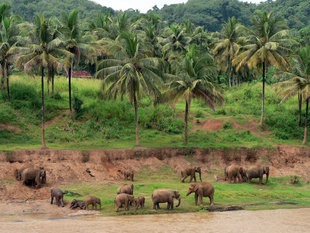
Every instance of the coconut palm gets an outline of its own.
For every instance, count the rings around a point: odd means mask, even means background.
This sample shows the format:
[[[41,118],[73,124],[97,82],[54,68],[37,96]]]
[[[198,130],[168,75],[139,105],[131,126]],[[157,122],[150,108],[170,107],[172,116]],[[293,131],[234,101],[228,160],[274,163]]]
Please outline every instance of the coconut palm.
[[[229,18],[227,22],[223,24],[221,33],[219,35],[219,39],[215,44],[215,46],[213,50],[214,55],[218,62],[218,63],[222,65],[222,67],[225,67],[228,78],[228,83],[229,87],[231,87],[233,83],[233,75],[234,71],[232,63],[233,59],[235,58],[239,51],[240,47],[241,27],[236,18],[232,17],[233,18]]]
[[[71,62],[71,64],[68,69],[68,74],[69,96],[69,107],[71,115],[72,113],[72,100],[71,93],[72,95],[71,86],[71,81],[73,64],[78,65],[80,61],[81,54],[88,56],[91,54],[95,54],[96,51],[92,45],[93,37],[86,35],[82,35],[80,31],[78,17],[78,11],[74,10],[68,14],[63,14],[61,21],[61,27],[59,28],[61,40],[65,41],[65,46],[67,50],[71,53],[75,55]]]
[[[233,60],[233,65],[238,65],[236,70],[239,70],[241,66],[246,65],[251,69],[262,69],[262,81],[263,85],[262,96],[262,107],[260,124],[262,125],[264,120],[265,87],[266,77],[266,71],[268,67],[274,65],[279,69],[281,67],[288,70],[289,64],[287,59],[287,55],[290,51],[290,47],[296,42],[288,38],[289,32],[284,21],[270,13],[264,12],[258,12],[252,17],[253,29],[245,28],[248,34],[246,41],[246,45],[242,47],[243,51]]]
[[[215,110],[215,103],[223,103],[224,99],[221,93],[217,89],[214,83],[214,77],[216,77],[216,68],[213,64],[212,58],[199,53],[199,48],[195,45],[191,45],[188,49],[185,56],[183,64],[177,75],[168,75],[174,80],[168,84],[169,87],[167,91],[164,95],[172,105],[176,104],[180,99],[185,100],[185,129],[184,142],[188,144],[188,116],[190,108],[191,100],[194,98],[200,98],[204,100],[209,105],[211,109]]]
[[[59,56],[64,58],[62,62],[66,67],[72,58],[72,54],[66,50],[60,47],[61,46],[61,42],[58,38],[54,39],[52,34],[50,30],[50,23],[48,19],[45,19],[44,15],[40,16],[36,15],[34,18],[35,28],[35,41],[22,50],[23,54],[17,58],[16,63],[16,67],[23,67],[26,73],[32,74],[34,70],[41,70],[41,95],[42,103],[41,101],[42,113],[42,148],[46,148],[45,137],[44,112],[44,70],[49,66],[54,68],[59,71],[61,70],[63,66],[59,60]]]
[[[305,131],[303,143],[304,145],[307,141],[307,130],[308,114],[310,94],[310,47],[308,46],[298,50],[296,55],[293,59],[292,66],[289,71],[285,72],[279,72],[275,74],[279,78],[286,80],[275,85],[275,87],[282,88],[278,94],[279,96],[283,97],[280,103],[281,104],[288,100],[290,98],[298,94],[299,110],[299,117],[298,124],[300,127],[301,121],[301,117],[302,99],[304,99],[306,103],[306,108]]]
[[[139,135],[138,112],[138,100],[144,92],[149,95],[152,94],[158,97],[159,91],[156,86],[161,80],[157,67],[158,63],[157,59],[151,57],[151,52],[143,49],[141,44],[137,38],[137,36],[128,32],[121,34],[120,40],[115,41],[111,41],[105,45],[113,56],[113,57],[104,60],[98,64],[98,70],[96,74],[97,77],[104,77],[103,84],[104,91],[110,96],[115,98],[118,94],[122,96],[126,94],[131,102],[133,102],[135,110],[136,136],[136,146],[140,145]]]

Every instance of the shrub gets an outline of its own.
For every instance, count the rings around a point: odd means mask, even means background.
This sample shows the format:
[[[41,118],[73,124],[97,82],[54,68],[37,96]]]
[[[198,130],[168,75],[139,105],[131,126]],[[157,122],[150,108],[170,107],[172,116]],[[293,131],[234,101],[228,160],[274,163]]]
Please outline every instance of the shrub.
[[[223,125],[223,129],[232,129],[233,127],[232,123],[231,122],[227,122]]]

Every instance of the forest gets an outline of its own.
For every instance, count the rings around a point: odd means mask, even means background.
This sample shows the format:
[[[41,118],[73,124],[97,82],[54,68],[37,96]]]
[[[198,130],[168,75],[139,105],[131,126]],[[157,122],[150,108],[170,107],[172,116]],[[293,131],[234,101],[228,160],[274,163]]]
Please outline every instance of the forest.
[[[129,145],[134,141],[136,146],[144,145],[155,146],[154,138],[167,145],[198,147],[232,145],[258,146],[289,143],[306,145],[309,141],[308,136],[310,89],[310,51],[307,27],[309,20],[309,4],[305,1],[270,1],[257,5],[232,1],[205,1],[191,0],[184,4],[166,6],[160,10],[155,7],[145,15],[135,11],[118,12],[84,1],[74,9],[64,6],[56,13],[56,7],[44,14],[40,10],[42,0],[23,3],[14,0],[0,4],[0,19],[1,107],[0,111],[1,135],[1,144],[9,143],[37,145],[40,137],[43,149],[47,147],[46,141],[56,147],[72,146],[91,141],[97,146],[106,141],[113,141],[115,147]],[[223,120],[223,126],[216,132],[194,131],[206,117]],[[72,70],[88,70],[96,79],[82,80],[72,77]],[[255,130],[238,126],[250,118],[256,122]],[[69,0],[62,4],[74,5]],[[277,10],[280,4],[285,11]],[[12,129],[3,125],[14,125]]]

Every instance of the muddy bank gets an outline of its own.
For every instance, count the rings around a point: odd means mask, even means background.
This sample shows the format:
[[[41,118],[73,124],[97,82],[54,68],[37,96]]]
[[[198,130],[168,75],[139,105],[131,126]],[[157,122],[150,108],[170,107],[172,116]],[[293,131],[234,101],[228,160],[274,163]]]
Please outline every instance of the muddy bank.
[[[134,170],[136,174],[143,168],[147,167],[155,172],[164,165],[168,165],[179,175],[180,171],[191,164],[200,165],[202,168],[203,174],[222,173],[223,167],[231,163],[238,163],[246,166],[254,164],[262,164],[269,165],[271,169],[271,176],[281,176],[298,175],[310,180],[310,148],[304,148],[284,146],[280,146],[274,149],[249,149],[245,148],[231,149],[182,149],[162,148],[154,149],[144,148],[136,149],[102,150],[76,151],[72,150],[20,150],[12,152],[0,152],[0,200],[40,200],[49,198],[50,192],[50,188],[64,184],[76,182],[98,183],[111,182],[119,182],[123,177],[116,171],[119,169],[124,169],[128,168]],[[16,181],[14,175],[14,171],[26,163],[31,163],[45,167],[47,174],[47,185],[40,189],[35,189],[21,185],[21,183]]]
[[[277,233],[288,232],[309,232],[310,226],[309,218],[310,216],[310,209],[295,209],[291,210],[243,211],[234,212],[214,213],[207,213],[156,215],[134,216],[110,217],[98,217],[94,216],[82,217],[77,217],[41,216],[39,217],[31,215],[25,216],[16,216],[0,218],[0,232],[14,232],[18,233],[39,232],[49,233],[60,232],[90,232],[94,233],[101,232],[187,232],[250,232],[254,233],[269,232]]]

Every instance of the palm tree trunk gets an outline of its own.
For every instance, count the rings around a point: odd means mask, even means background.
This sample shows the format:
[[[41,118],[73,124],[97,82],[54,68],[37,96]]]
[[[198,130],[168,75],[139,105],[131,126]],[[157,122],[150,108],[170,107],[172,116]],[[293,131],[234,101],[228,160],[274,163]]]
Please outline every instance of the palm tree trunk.
[[[49,97],[50,89],[50,84],[49,86],[50,80],[50,67],[48,64],[47,69],[47,94]]]
[[[55,73],[54,67],[52,67],[52,96],[54,93],[54,89],[55,89],[54,85],[54,81]]]
[[[301,122],[302,108],[302,95],[300,92],[298,95],[299,109],[298,124],[299,128],[301,126]]]
[[[186,99],[185,114],[185,128],[184,143],[187,144],[188,142],[188,118],[189,108],[189,104],[187,100]]]
[[[1,89],[4,90],[5,88],[5,64],[3,64],[2,68],[2,72],[1,85]]]
[[[42,101],[41,101],[42,117],[42,149],[46,149],[47,148],[45,142],[45,133],[44,116],[44,68],[42,65],[41,70],[42,68],[41,79],[41,97]]]
[[[260,124],[263,125],[264,117],[264,111],[265,95],[265,73],[266,71],[265,62],[263,62],[263,81],[262,79],[263,85],[262,100],[262,106],[261,119]]]
[[[305,122],[305,126],[304,137],[303,144],[306,144],[307,142],[307,134],[308,130],[307,127],[308,119],[309,103],[310,97],[308,97],[306,103],[306,111]]]
[[[228,58],[228,79],[229,87],[231,87],[231,80],[232,76],[231,67],[232,67],[231,62],[230,55]]]
[[[72,110],[71,95],[71,82],[72,68],[72,63],[69,69],[68,75],[69,87],[69,107],[71,115],[72,115]]]
[[[10,102],[10,93],[9,78],[9,65],[10,64],[6,63],[6,68],[5,66],[6,70],[6,74],[7,88],[8,102]]]
[[[136,97],[136,93],[134,93],[134,102],[135,114],[136,130],[136,146],[140,146],[139,136],[139,132],[138,117],[138,106]]]

